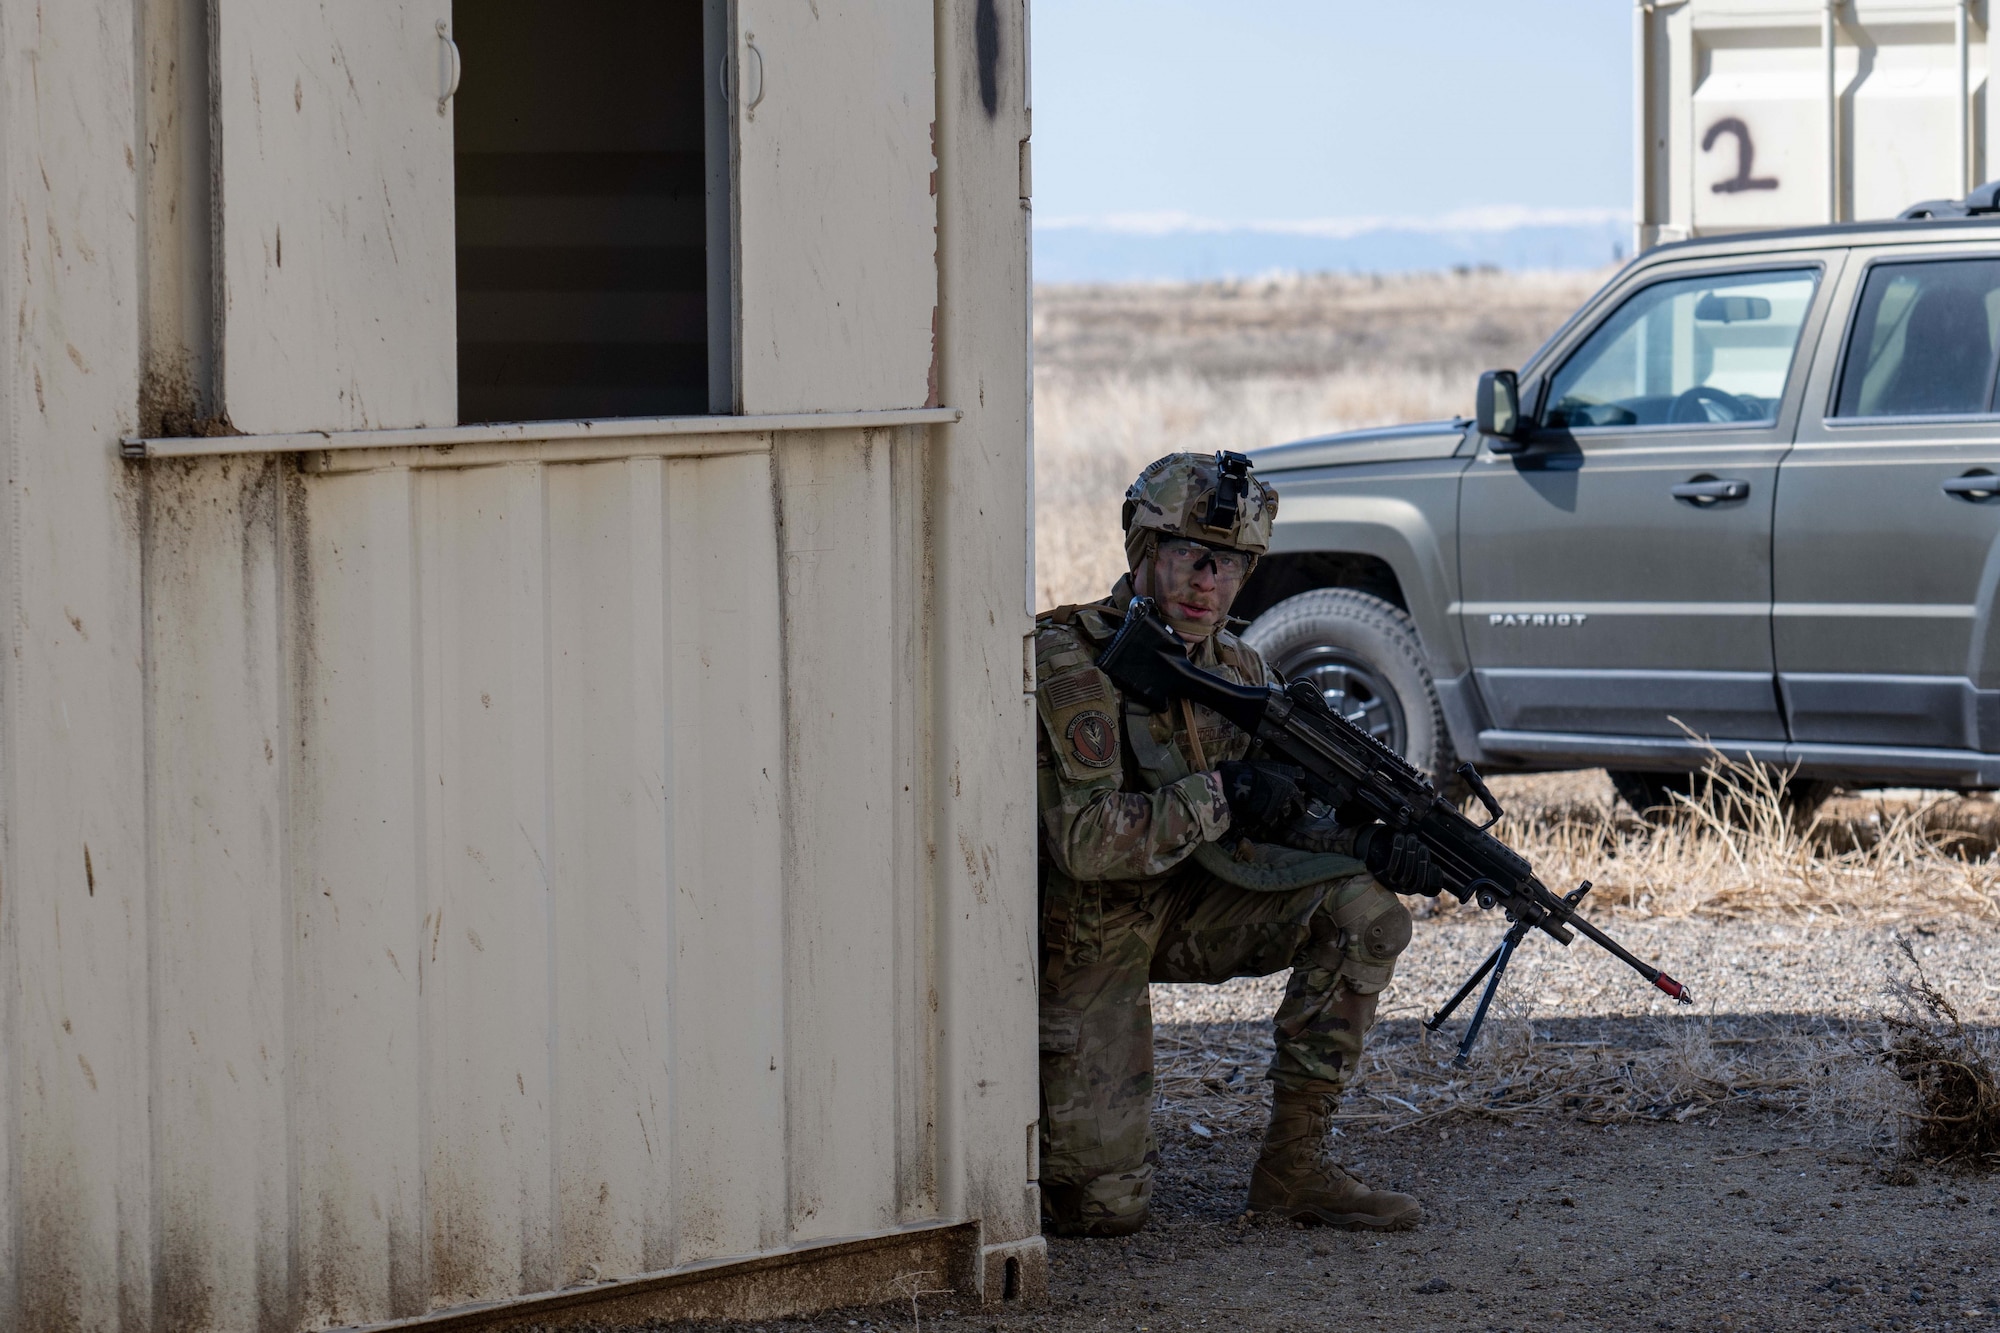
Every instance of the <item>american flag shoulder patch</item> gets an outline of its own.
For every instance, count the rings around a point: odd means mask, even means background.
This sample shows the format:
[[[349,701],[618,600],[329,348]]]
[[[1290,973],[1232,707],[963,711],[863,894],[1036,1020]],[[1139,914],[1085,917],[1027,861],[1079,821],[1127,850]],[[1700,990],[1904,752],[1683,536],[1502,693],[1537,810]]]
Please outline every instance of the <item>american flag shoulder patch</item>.
[[[1050,710],[1060,712],[1088,702],[1109,702],[1110,691],[1104,677],[1093,668],[1086,668],[1061,675],[1049,681],[1044,688],[1044,695]]]

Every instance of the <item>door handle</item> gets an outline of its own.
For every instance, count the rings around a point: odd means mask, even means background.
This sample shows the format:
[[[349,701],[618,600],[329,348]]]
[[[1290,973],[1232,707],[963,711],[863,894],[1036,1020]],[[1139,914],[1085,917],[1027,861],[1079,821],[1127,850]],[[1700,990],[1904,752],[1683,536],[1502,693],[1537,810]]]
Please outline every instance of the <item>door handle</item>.
[[[1672,488],[1671,495],[1698,507],[1707,507],[1723,501],[1739,501],[1747,498],[1750,492],[1750,483],[1740,479],[1720,479],[1709,476],[1699,476]]]
[[[1990,500],[2000,493],[2000,478],[1987,469],[1977,469],[1943,483],[1942,489],[1945,494],[1976,503]]]

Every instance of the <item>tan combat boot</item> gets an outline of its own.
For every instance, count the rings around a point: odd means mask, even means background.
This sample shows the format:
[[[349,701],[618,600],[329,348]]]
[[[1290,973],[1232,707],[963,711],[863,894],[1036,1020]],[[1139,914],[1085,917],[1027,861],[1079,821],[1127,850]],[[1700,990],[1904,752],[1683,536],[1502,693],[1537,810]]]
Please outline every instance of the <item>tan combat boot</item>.
[[[1276,1089],[1264,1147],[1253,1170],[1249,1196],[1249,1209],[1284,1219],[1356,1229],[1397,1230],[1415,1227],[1422,1219],[1422,1205],[1410,1195],[1373,1189],[1351,1176],[1327,1156],[1324,1149],[1330,1116],[1337,1099],[1334,1095]]]

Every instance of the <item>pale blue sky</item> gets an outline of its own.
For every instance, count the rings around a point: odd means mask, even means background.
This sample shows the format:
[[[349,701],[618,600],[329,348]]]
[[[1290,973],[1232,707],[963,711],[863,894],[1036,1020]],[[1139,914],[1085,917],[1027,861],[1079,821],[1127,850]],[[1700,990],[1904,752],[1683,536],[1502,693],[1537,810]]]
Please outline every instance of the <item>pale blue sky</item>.
[[[1409,218],[1498,207],[1628,210],[1631,196],[1631,0],[1032,0],[1034,153],[1037,220],[1051,221],[1136,213],[1178,213],[1232,224],[1362,217]]]

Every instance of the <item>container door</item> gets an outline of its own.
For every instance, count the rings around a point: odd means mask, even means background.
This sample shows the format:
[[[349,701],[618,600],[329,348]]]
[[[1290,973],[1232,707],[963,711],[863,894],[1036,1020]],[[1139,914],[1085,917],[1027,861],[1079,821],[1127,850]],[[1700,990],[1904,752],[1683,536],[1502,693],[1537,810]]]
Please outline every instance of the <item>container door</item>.
[[[1798,742],[2000,750],[2000,665],[1989,650],[1995,582],[2000,578],[2000,416],[1995,413],[1994,376],[2000,329],[2000,246],[1914,256],[1906,247],[1859,268],[1850,281],[1858,294],[1843,343],[1826,349],[1794,451],[1781,471],[1775,520],[1775,652],[1792,735]]]
[[[1545,393],[1541,426],[1521,454],[1480,454],[1462,480],[1462,612],[1470,658],[1494,724],[1502,730],[1681,738],[1684,728],[1715,739],[1784,740],[1774,685],[1770,635],[1770,538],[1775,476],[1795,419],[1796,394],[1788,395],[1797,349],[1813,315],[1823,265],[1794,262],[1790,266],[1648,275],[1561,359]]]
[[[937,237],[933,136],[937,116],[933,8],[927,0],[819,0],[802,19],[796,0],[737,0],[731,91],[737,140],[740,410],[748,413],[915,408],[935,399]],[[964,107],[951,114],[993,116],[991,109]]]
[[[230,423],[246,433],[385,428],[454,424],[455,390],[452,123],[448,99],[456,65],[448,40],[449,0],[372,0],[366,4],[328,4],[318,0],[215,0],[222,405]]]

